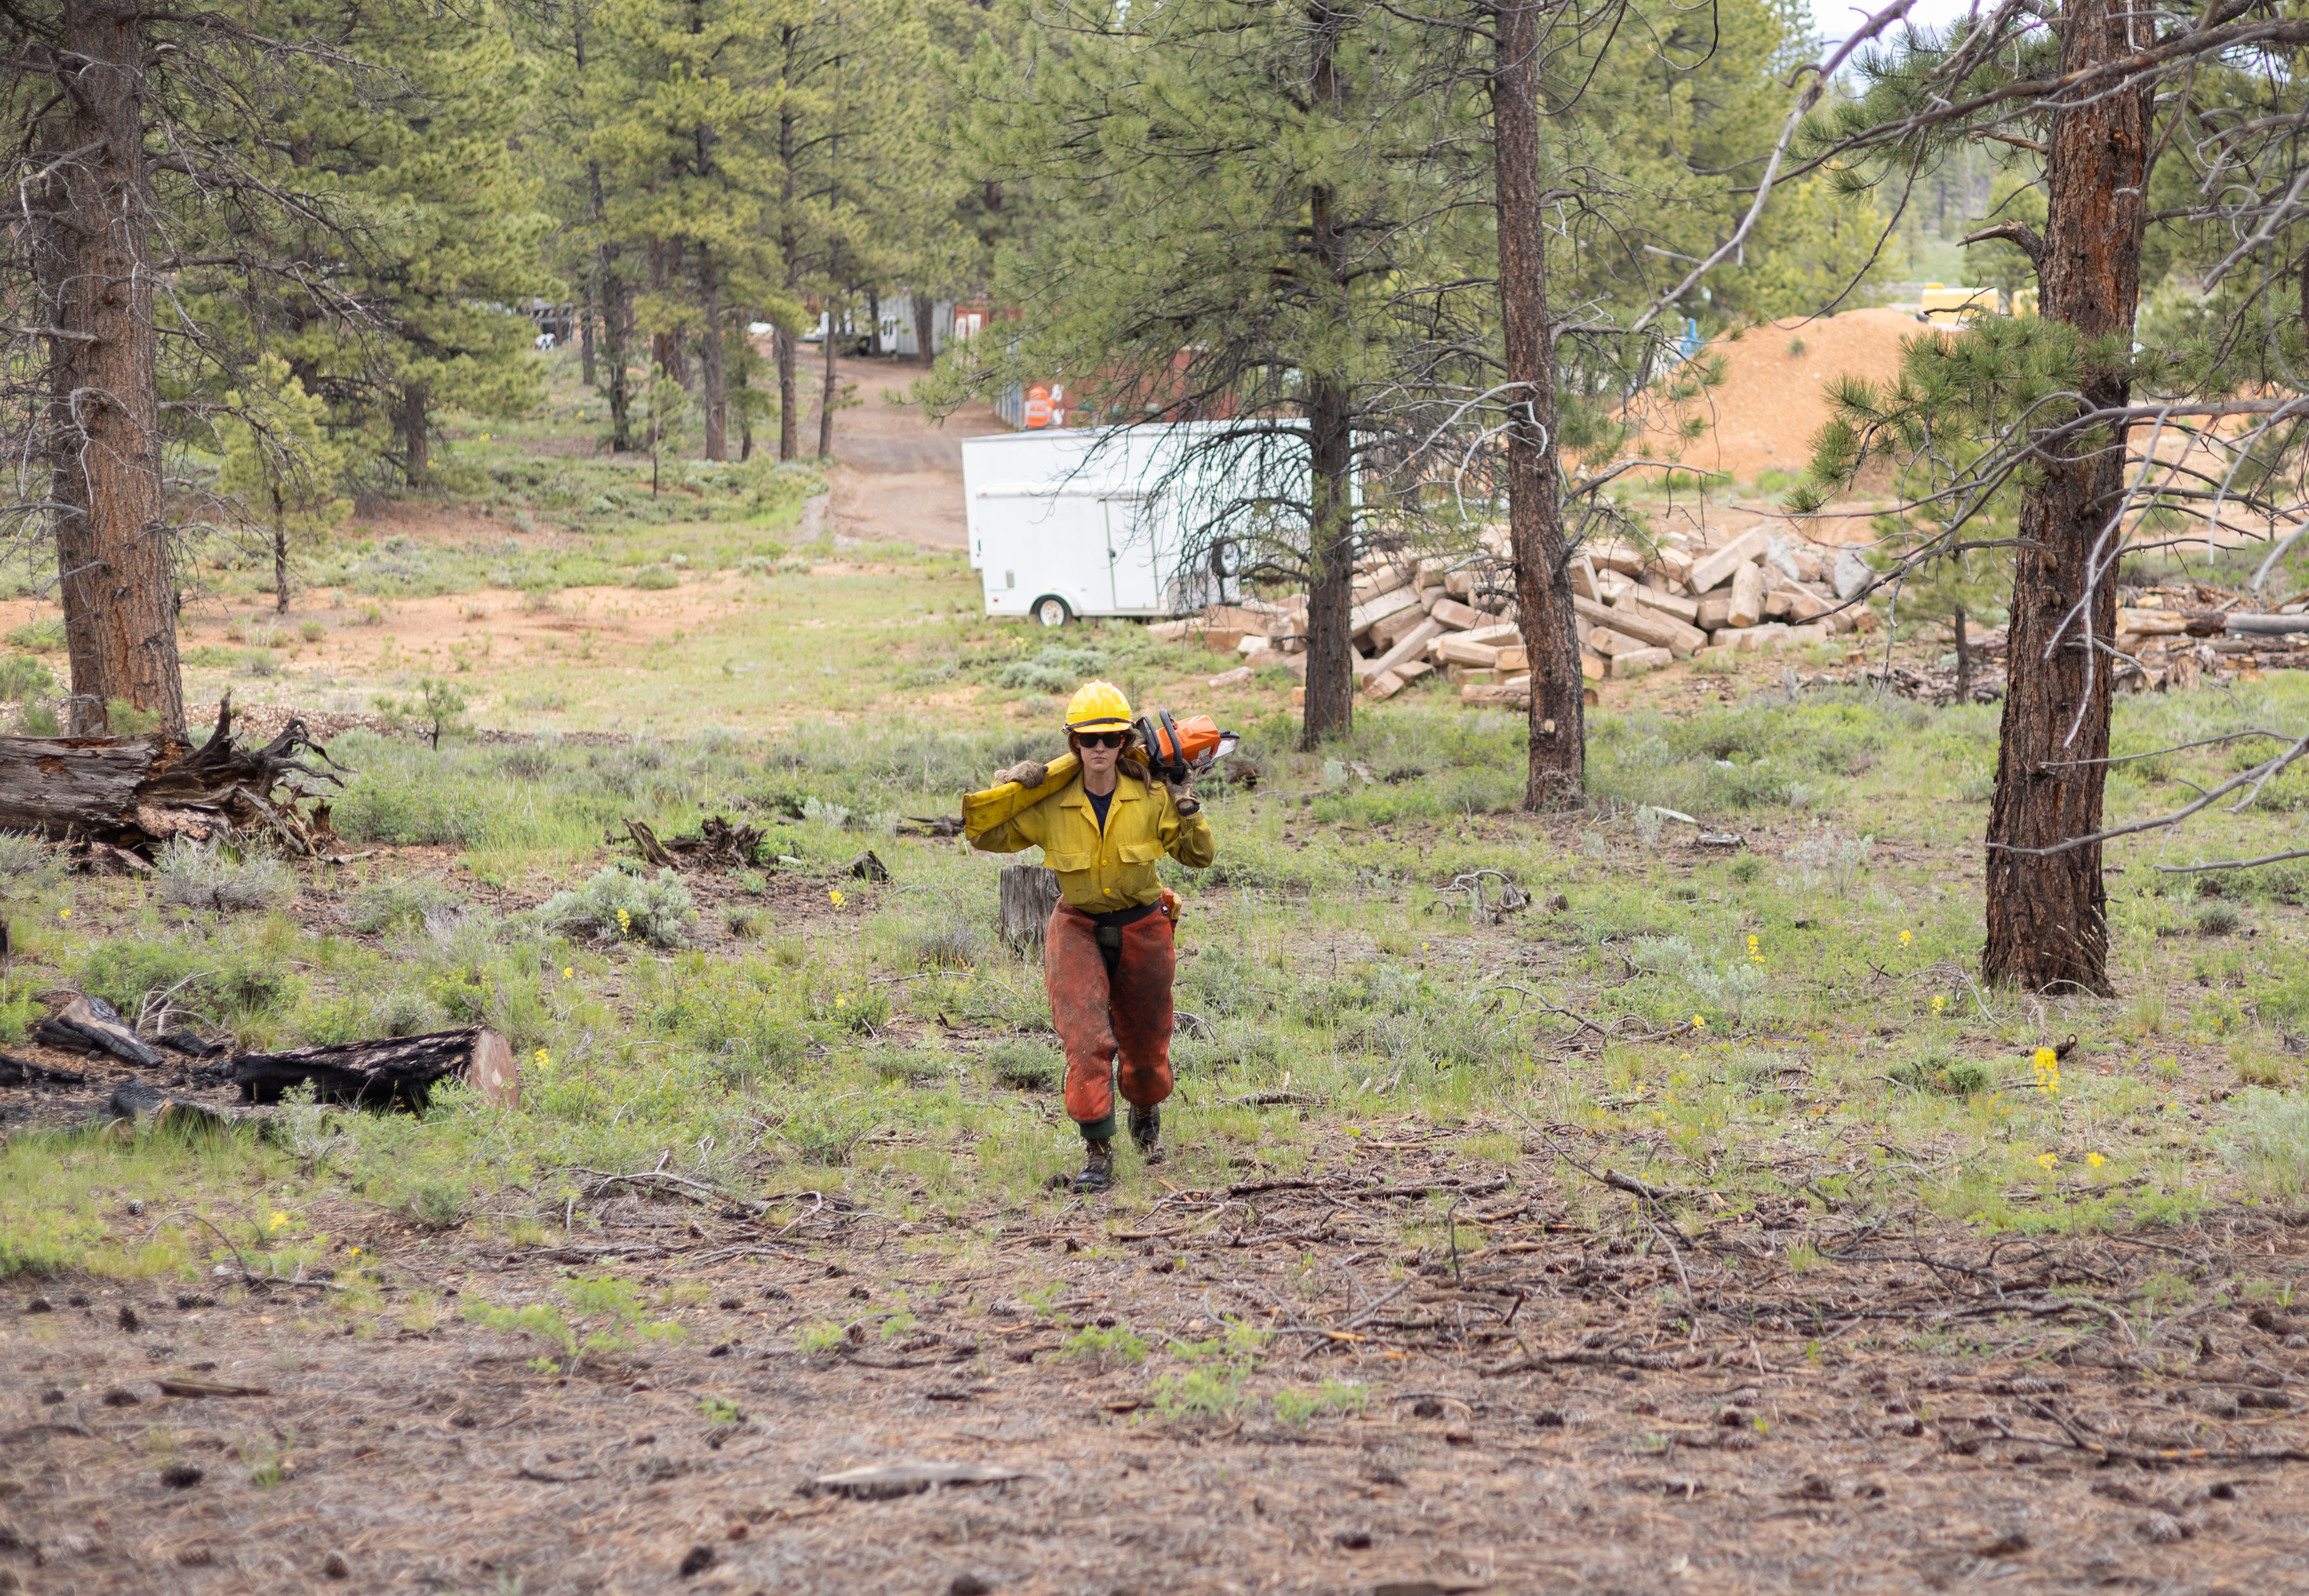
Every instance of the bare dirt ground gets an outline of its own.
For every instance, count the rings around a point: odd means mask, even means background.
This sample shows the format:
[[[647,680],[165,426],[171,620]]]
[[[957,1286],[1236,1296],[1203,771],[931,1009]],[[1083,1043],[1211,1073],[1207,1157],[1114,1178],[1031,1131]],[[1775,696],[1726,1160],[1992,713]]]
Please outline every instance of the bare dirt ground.
[[[959,449],[962,438],[1008,431],[988,406],[968,405],[933,428],[918,408],[905,401],[907,389],[928,371],[928,363],[893,357],[837,361],[837,381],[856,385],[857,406],[836,412],[830,510],[835,531],[861,540],[912,542],[936,548],[962,548],[966,539]]]
[[[1151,1212],[1112,1224],[1096,1204],[909,1225],[797,1193],[792,1222],[764,1226],[700,1205],[611,1195],[586,1205],[568,1238],[522,1248],[411,1231],[358,1208],[324,1217],[377,1260],[388,1286],[381,1312],[336,1312],[326,1287],[164,1289],[56,1281],[11,1285],[0,1349],[0,1580],[30,1592],[359,1590],[1055,1592],[2079,1590],[2257,1592],[2309,1589],[2305,1429],[2289,1395],[2309,1343],[2287,1315],[2219,1300],[2233,1272],[2297,1266],[2301,1216],[2225,1213],[2196,1230],[2054,1241],[1948,1231],[1910,1216],[1858,1223],[1799,1207],[1711,1226],[1675,1248],[1598,1234],[1540,1169],[1552,1150],[1535,1134],[1525,1168],[1477,1176],[1417,1126],[1381,1126],[1307,1178],[1174,1192]],[[680,1336],[549,1374],[529,1366],[540,1346],[460,1321],[462,1305],[528,1303],[558,1274],[606,1270],[690,1290]],[[1068,1348],[1088,1332],[1208,1344],[1224,1315],[1265,1333],[1199,1411],[1127,1361]],[[812,1485],[839,1470],[922,1462],[968,1465],[989,1479],[863,1500]],[[1402,1251],[1391,1216],[1449,1193],[1488,1245]],[[1363,1387],[1368,1405],[1287,1424],[1225,1394],[1336,1383]],[[2205,1294],[2175,1324],[2159,1293],[2178,1279]],[[800,1350],[803,1325],[840,1327],[831,1350]]]

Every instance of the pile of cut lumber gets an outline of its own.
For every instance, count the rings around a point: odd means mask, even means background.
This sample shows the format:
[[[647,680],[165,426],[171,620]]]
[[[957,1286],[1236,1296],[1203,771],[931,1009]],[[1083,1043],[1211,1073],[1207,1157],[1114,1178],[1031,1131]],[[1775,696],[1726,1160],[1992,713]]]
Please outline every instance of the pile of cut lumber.
[[[1672,532],[1653,547],[1623,542],[1588,546],[1576,558],[1571,571],[1584,673],[1589,679],[1636,676],[1683,658],[1727,658],[1735,651],[1796,647],[1879,625],[1877,616],[1858,600],[1873,578],[1869,567],[1851,550],[1820,551],[1788,532],[1761,526],[1716,541]],[[1359,565],[1353,595],[1353,668],[1367,697],[1384,701],[1430,672],[1442,672],[1469,705],[1528,705],[1530,665],[1518,624],[1506,531],[1492,526],[1465,554],[1424,557],[1373,554]],[[1240,656],[1243,665],[1212,680],[1215,686],[1247,680],[1270,653],[1304,675],[1305,596],[1294,594],[1278,601],[1214,606],[1199,617],[1157,624],[1152,631],[1174,641],[1196,638]]]
[[[2115,643],[2118,652],[2140,667],[2137,677],[2120,671],[2118,687],[2186,688],[2206,679],[2223,680],[2247,670],[2309,669],[2309,594],[2296,594],[2270,606],[2264,599],[2192,581],[2155,586],[2120,588]]]

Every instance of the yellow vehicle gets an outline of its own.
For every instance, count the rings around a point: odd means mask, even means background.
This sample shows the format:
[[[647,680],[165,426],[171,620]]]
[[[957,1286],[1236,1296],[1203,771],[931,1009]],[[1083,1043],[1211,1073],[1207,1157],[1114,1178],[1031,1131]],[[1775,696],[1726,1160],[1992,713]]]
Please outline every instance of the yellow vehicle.
[[[1947,287],[1938,283],[1927,283],[1921,295],[1920,315],[1925,321],[1962,321],[1972,317],[1995,314],[1997,307],[1997,297],[1994,289],[1985,288]]]

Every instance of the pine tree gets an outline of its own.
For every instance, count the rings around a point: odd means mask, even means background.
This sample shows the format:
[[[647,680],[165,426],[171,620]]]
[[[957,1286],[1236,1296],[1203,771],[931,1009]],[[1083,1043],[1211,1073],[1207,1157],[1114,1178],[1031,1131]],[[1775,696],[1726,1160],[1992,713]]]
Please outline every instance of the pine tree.
[[[1250,573],[1304,581],[1309,593],[1307,690],[1302,735],[1310,747],[1353,724],[1349,598],[1355,559],[1395,503],[1357,505],[1356,479],[1401,427],[1405,377],[1435,363],[1424,347],[1421,215],[1403,144],[1390,127],[1412,99],[1409,56],[1389,53],[1416,34],[1376,4],[1267,8],[1228,0],[1179,0],[1161,7],[1077,4],[1027,30],[1015,58],[987,51],[969,65],[973,116],[964,141],[975,168],[1009,194],[1029,190],[1042,209],[1040,225],[998,256],[994,297],[1024,311],[1015,339],[986,337],[951,351],[922,393],[934,408],[1025,381],[1062,378],[1079,397],[1074,408],[1102,420],[1231,417],[1235,424],[1197,445],[1222,501],[1186,507],[1204,548],[1234,542]]]
[[[615,108],[595,132],[587,154],[599,162],[607,189],[603,226],[650,261],[650,284],[636,303],[637,324],[656,337],[656,365],[677,379],[685,374],[688,352],[696,352],[704,453],[708,460],[726,460],[730,415],[726,341],[735,311],[767,299],[776,262],[765,231],[765,211],[779,176],[764,138],[776,106],[774,39],[780,24],[808,10],[788,0],[612,0],[599,15],[607,40],[608,104]]]
[[[315,541],[350,515],[352,502],[335,491],[347,451],[328,435],[326,404],[307,392],[281,355],[261,355],[246,387],[230,396],[230,411],[219,424],[224,456],[218,487],[239,500],[243,516],[266,527],[273,561],[277,611],[287,612],[291,591],[290,554],[292,543]]]
[[[2008,683],[1987,841],[1985,976],[2028,990],[2111,991],[2101,854],[2118,569],[2128,536],[2151,514],[2201,514],[2223,526],[2258,520],[2264,536],[2298,511],[2279,477],[2251,468],[2256,453],[2287,454],[2305,370],[2301,310],[2279,311],[2300,256],[2305,167],[2290,129],[2309,102],[2296,75],[2254,70],[2252,52],[2309,45],[2309,24],[2254,3],[2191,17],[2129,10],[2110,0],[2068,0],[2054,12],[2007,10],[1864,58],[1865,94],[1824,116],[1813,130],[1818,155],[1872,163],[1886,182],[1911,181],[1961,141],[1996,142],[2045,202],[2042,230],[2009,213],[1967,237],[1968,246],[2004,239],[2028,257],[2040,288],[2039,317],[1916,341],[1894,384],[1847,384],[1815,459],[1816,500],[1873,452],[1910,462],[1916,501],[1945,527],[1908,555],[1911,568],[1985,541],[2010,547],[2012,567]],[[2223,303],[2197,334],[2166,347],[2134,348],[2154,192],[2162,261],[2191,266],[2189,291]],[[2211,483],[2157,444],[2185,436],[2236,464],[2235,479]],[[2014,535],[1998,539],[1993,518],[2010,513]]]

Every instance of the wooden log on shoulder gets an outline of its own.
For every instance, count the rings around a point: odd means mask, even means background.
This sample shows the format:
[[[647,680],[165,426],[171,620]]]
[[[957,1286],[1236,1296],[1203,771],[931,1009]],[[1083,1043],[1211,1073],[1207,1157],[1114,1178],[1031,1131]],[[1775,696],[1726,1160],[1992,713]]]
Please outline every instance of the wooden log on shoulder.
[[[487,1026],[413,1037],[362,1041],[272,1053],[238,1055],[230,1063],[231,1079],[249,1101],[276,1103],[284,1092],[309,1083],[320,1100],[371,1106],[424,1107],[435,1084],[454,1075],[464,1079],[493,1103],[512,1108],[519,1103],[519,1071],[506,1039]]]
[[[1002,936],[1021,953],[1042,949],[1048,920],[1059,904],[1060,893],[1057,874],[1043,866],[1021,864],[1004,867],[999,875],[999,913]]]
[[[272,833],[292,852],[310,857],[330,834],[325,803],[301,813],[298,801],[317,794],[317,782],[339,782],[339,777],[300,758],[308,752],[328,763],[325,751],[311,741],[302,720],[291,720],[271,743],[257,750],[238,746],[230,736],[231,711],[228,691],[209,740],[195,749],[182,735],[161,731],[142,737],[108,738],[0,737],[0,830],[28,832],[54,840],[76,834],[119,848],[151,849],[179,836],[204,843],[221,834]]]

